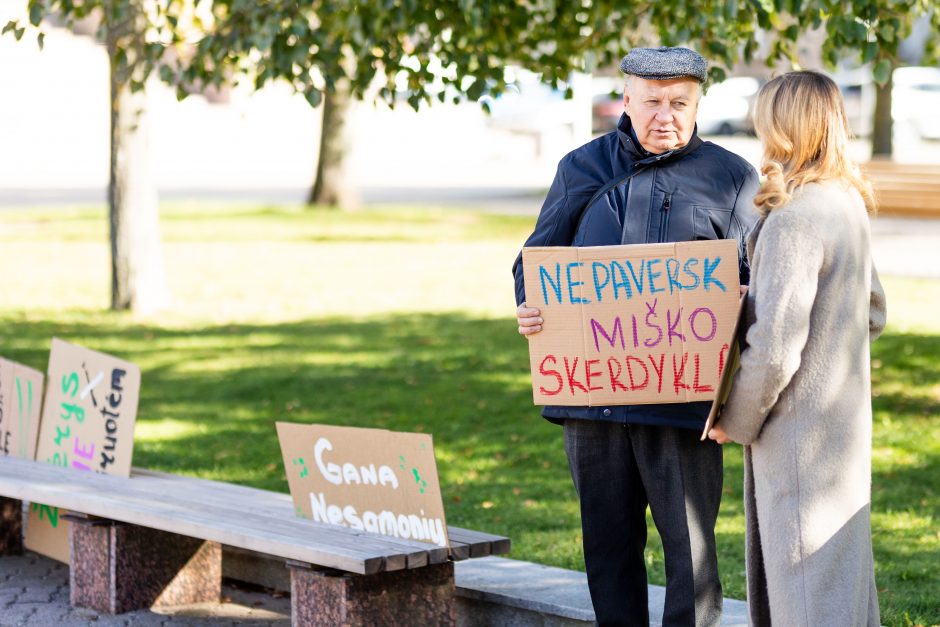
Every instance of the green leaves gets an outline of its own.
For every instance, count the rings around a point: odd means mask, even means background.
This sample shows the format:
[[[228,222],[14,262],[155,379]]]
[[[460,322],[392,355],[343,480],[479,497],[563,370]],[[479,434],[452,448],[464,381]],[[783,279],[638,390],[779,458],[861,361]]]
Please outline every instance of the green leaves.
[[[624,51],[636,45],[662,44],[691,46],[709,58],[714,79],[742,60],[750,62],[764,50],[766,64],[796,63],[796,43],[808,30],[826,25],[821,54],[832,65],[849,55],[862,63],[875,63],[876,80],[885,77],[887,63],[895,61],[899,42],[909,34],[915,18],[930,13],[933,26],[927,44],[928,54],[936,56],[940,37],[940,8],[937,0],[739,0],[719,1],[663,0],[656,2],[597,0],[564,3],[559,0],[506,2],[499,0],[440,0],[431,4],[414,0],[358,0],[352,3],[251,2],[247,0],[219,0],[200,4],[200,18],[194,21],[189,0],[165,0],[153,14],[139,11],[139,0],[27,0],[31,28],[52,12],[69,24],[96,11],[104,16],[101,33],[114,38],[116,65],[125,68],[141,83],[151,71],[186,95],[194,85],[219,85],[244,78],[259,88],[277,79],[286,79],[313,106],[319,106],[323,93],[348,78],[353,98],[373,97],[393,105],[403,97],[415,109],[423,103],[483,99],[506,90],[505,67],[518,66],[537,73],[548,85],[567,81],[572,72],[614,66]],[[2,30],[21,38],[26,28],[11,20]],[[384,87],[374,92],[369,89],[375,81]],[[148,45],[136,44],[146,32]],[[180,53],[166,55],[168,47]]]
[[[304,94],[305,98],[311,107],[315,107],[319,106],[322,101],[322,97],[323,95],[321,91],[315,88],[311,87]]]
[[[890,77],[893,69],[893,65],[890,59],[881,59],[876,64],[873,70],[874,81],[880,85],[886,84]]]
[[[485,93],[486,87],[485,81],[480,79],[475,78],[466,90],[467,97],[471,100],[476,101]]]
[[[29,3],[29,22],[34,26],[38,26],[42,19],[45,8],[44,9],[43,3],[32,0]]]
[[[11,20],[10,22],[9,20],[0,33],[0,35],[6,34],[8,32],[12,32],[16,40],[19,41],[22,37],[25,31],[25,27],[20,27],[18,20]]]
[[[166,65],[162,65],[159,69],[159,76],[164,82],[169,83],[173,83],[175,79],[176,75],[172,67]]]

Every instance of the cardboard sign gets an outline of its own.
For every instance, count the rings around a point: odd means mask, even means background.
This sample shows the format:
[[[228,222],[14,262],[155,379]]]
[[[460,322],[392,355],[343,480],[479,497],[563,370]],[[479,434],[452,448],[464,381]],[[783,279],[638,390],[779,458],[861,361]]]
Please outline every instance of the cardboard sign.
[[[291,493],[297,515],[317,521],[390,536],[448,546],[447,530],[431,436],[426,434],[394,432],[386,430],[298,424],[280,422],[276,425]]]
[[[64,563],[69,563],[70,556],[68,522],[64,518],[67,510],[36,503],[30,503],[26,526],[25,545],[28,549]]]
[[[141,376],[139,367],[131,363],[54,338],[50,355],[47,386],[37,452],[37,460],[84,471],[92,471],[126,477],[130,476],[133,447],[133,435],[136,418]]]
[[[588,406],[714,401],[733,337],[739,306],[739,272],[736,242],[731,239],[673,243],[593,247],[548,247],[524,248],[523,253],[527,305],[538,308],[544,321],[542,331],[529,337],[534,404]]]
[[[130,477],[134,427],[136,420],[141,378],[139,366],[53,337],[48,370],[48,381],[40,426],[36,459],[81,471],[90,471],[126,477]],[[68,522],[63,519],[67,511],[32,503],[27,526],[26,548],[61,561],[68,561]]]
[[[15,362],[0,358],[0,455],[13,456],[25,459],[34,459],[39,427],[43,385],[43,375],[39,372]]]
[[[722,409],[730,394],[735,374],[740,367],[740,357],[741,353],[738,332],[743,311],[745,296],[742,296],[739,305],[739,311],[735,321],[732,345],[728,355],[727,362],[722,372],[716,397],[712,404],[699,440],[704,441],[707,437],[708,432],[719,418]]]

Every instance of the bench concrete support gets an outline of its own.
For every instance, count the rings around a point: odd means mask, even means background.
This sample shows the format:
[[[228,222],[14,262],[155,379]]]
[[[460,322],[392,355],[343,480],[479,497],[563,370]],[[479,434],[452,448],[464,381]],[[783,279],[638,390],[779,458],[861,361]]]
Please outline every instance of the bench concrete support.
[[[70,569],[70,600],[72,605],[114,614],[157,606],[219,601],[221,590],[221,544],[138,526],[77,515],[69,515],[71,560]]]
[[[452,562],[426,566],[418,569],[387,572],[370,575],[359,575],[316,569],[306,564],[288,561],[291,577],[292,625],[296,627],[342,625],[350,627],[427,625],[456,626],[456,611],[454,566]]]
[[[23,524],[22,501],[5,497],[0,497],[0,555],[18,555],[23,553]]]

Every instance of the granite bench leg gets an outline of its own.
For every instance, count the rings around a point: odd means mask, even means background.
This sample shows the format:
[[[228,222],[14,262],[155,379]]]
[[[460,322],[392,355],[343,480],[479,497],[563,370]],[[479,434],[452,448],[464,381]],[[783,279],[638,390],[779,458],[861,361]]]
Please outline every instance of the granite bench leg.
[[[221,544],[134,525],[70,514],[70,601],[72,605],[114,614],[157,606],[219,601],[221,592]]]
[[[453,563],[449,562],[413,569],[380,573],[371,575],[360,575],[317,569],[306,564],[288,561],[291,574],[292,627],[314,627],[340,625],[348,627],[435,625],[453,627],[456,623],[456,601]]]
[[[23,553],[23,522],[22,501],[5,497],[0,497],[0,555],[18,555]]]

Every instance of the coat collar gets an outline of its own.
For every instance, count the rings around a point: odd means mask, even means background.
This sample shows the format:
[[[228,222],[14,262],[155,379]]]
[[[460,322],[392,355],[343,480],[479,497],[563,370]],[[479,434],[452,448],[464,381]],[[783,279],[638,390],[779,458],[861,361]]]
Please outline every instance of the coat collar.
[[[644,164],[672,161],[680,158],[694,151],[703,143],[697,134],[697,123],[689,142],[683,147],[659,154],[653,154],[642,147],[635,135],[630,118],[623,112],[617,126],[617,132],[621,147],[637,162]]]

